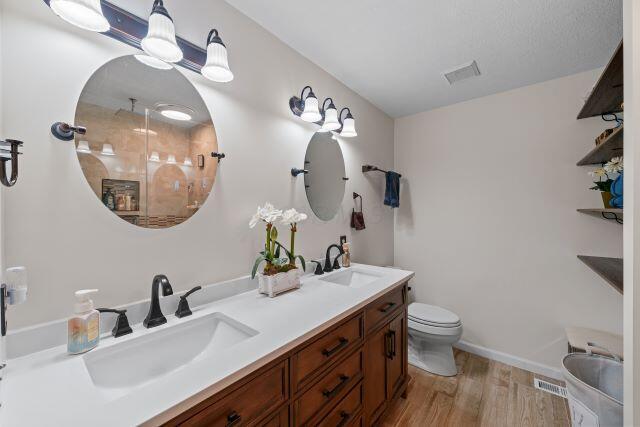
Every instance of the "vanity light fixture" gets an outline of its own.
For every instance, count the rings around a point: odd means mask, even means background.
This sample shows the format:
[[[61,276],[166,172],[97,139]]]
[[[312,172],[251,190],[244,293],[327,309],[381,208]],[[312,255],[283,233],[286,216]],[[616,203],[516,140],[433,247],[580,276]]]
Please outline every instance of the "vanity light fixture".
[[[105,143],[104,145],[103,143],[101,154],[103,155],[110,156],[114,156],[116,155],[114,151],[113,147],[111,144]]]
[[[144,54],[138,54],[134,56],[137,60],[143,64],[156,69],[163,70],[169,70],[173,68],[172,65],[164,61],[153,56],[148,55]]]
[[[151,156],[150,154],[149,161],[152,162],[160,162],[160,157],[158,152],[156,151],[152,151]]]
[[[183,164],[183,165],[188,167],[192,167],[193,165],[191,158],[187,157],[185,157]]]
[[[220,37],[217,29],[212,29],[209,34],[207,40],[207,60],[200,73],[206,78],[215,82],[225,83],[233,80],[234,76],[230,69],[228,62],[228,58],[226,46]]]
[[[339,129],[341,125],[338,119],[338,113],[336,108],[333,102],[332,98],[327,98],[323,103],[322,109],[321,113],[324,118],[321,129],[320,128],[319,132],[326,132],[333,131]],[[327,101],[329,101],[329,104],[327,108]]]
[[[77,152],[90,154],[91,152],[88,141],[82,140],[84,141],[79,141],[78,145],[76,149]]]
[[[110,25],[103,13],[100,0],[50,0],[50,8],[61,18],[71,24],[86,30],[97,32],[104,32],[109,31]]]
[[[175,155],[171,154],[169,154],[167,160],[167,164],[175,165],[176,164],[176,160]]]
[[[173,20],[166,9],[163,4],[163,0],[154,0],[153,7],[149,19],[147,36],[141,42],[142,49],[148,54],[156,58],[165,62],[172,63],[180,62],[183,58],[183,53],[177,43],[176,38],[175,26]]]
[[[350,110],[348,107],[342,109],[340,113],[339,119],[341,124],[342,124],[340,132],[340,136],[349,138],[352,137],[356,137],[357,133],[355,127],[355,120],[352,115]],[[343,120],[343,112],[348,111],[346,116]]]
[[[290,99],[289,103],[291,111],[297,116],[301,117],[302,120],[309,122],[318,122],[323,119],[320,113],[318,100],[310,86],[305,86],[302,91],[300,97],[295,96]],[[305,97],[305,92],[308,89],[307,95]]]
[[[181,121],[187,121],[192,120],[193,114],[196,112],[191,108],[175,104],[156,104],[155,109],[158,112],[163,116],[174,120]]]

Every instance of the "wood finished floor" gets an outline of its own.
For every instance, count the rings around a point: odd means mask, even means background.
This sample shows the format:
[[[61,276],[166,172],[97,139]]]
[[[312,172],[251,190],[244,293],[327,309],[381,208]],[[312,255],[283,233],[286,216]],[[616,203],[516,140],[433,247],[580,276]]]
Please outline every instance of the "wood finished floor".
[[[409,372],[411,379],[408,386],[408,399],[398,399],[382,423],[382,427],[403,426],[496,426],[551,426],[555,427],[570,426],[570,416],[566,400],[534,388],[533,383],[534,374],[530,372],[461,351],[453,350],[458,368],[458,376],[449,378],[436,376],[409,365]],[[539,375],[534,376],[556,384],[562,383]]]

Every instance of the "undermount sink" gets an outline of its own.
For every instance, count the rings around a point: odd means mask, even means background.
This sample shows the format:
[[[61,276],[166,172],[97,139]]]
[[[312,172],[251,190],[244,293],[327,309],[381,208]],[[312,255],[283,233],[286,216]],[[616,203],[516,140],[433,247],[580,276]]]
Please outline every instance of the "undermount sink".
[[[377,280],[383,276],[367,270],[363,270],[356,268],[352,268],[320,278],[323,281],[341,285],[353,287],[355,288],[364,286]]]
[[[258,334],[255,330],[221,313],[213,313],[206,316],[163,328],[124,342],[115,344],[109,347],[99,348],[83,356],[85,365],[94,384],[98,387],[112,389],[124,389],[134,387],[155,380],[207,355],[228,349],[234,345]]]

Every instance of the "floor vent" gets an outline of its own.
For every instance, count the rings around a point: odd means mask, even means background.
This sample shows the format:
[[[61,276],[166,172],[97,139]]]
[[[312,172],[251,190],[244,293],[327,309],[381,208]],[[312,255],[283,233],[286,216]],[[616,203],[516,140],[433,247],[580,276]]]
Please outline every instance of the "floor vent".
[[[541,380],[537,378],[534,378],[534,384],[535,388],[555,395],[567,399],[567,388],[563,387]]]

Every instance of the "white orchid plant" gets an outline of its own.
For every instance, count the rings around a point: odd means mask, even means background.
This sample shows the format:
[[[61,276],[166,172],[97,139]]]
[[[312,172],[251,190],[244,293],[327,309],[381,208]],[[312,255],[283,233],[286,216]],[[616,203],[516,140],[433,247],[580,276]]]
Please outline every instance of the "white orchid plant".
[[[622,173],[623,169],[623,156],[620,157],[615,157],[601,167],[593,171],[589,172],[591,176],[598,179],[590,189],[605,192],[611,192],[611,186],[614,180],[611,178],[610,174]]]
[[[286,272],[296,268],[296,260],[300,260],[303,269],[306,267],[304,258],[300,255],[295,255],[295,234],[297,231],[297,224],[307,218],[306,214],[297,212],[294,208],[284,211],[276,209],[272,204],[267,203],[262,207],[258,207],[257,212],[254,214],[249,223],[250,228],[254,228],[260,221],[266,223],[266,239],[264,249],[255,261],[252,271],[252,278],[254,278],[260,265],[264,262],[266,263],[262,274],[269,275],[274,275],[282,272]],[[279,220],[284,224],[290,226],[291,235],[290,240],[290,250],[287,250],[278,240],[278,231],[274,224]],[[287,256],[286,258],[280,258],[280,250],[284,250]]]

